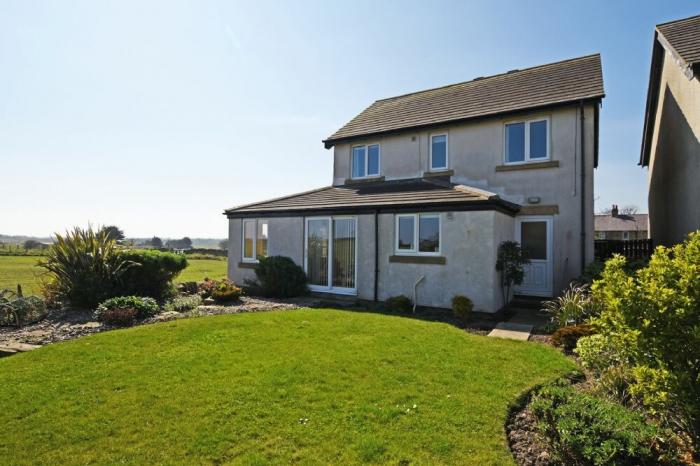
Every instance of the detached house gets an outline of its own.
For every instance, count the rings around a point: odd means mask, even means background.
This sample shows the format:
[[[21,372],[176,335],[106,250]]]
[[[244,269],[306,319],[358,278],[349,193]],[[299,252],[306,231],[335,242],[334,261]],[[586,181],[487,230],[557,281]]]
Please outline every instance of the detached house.
[[[649,209],[650,235],[657,244],[670,245],[683,241],[688,233],[700,229],[700,15],[659,25],[655,29],[641,153],[640,165],[648,168],[649,192],[648,201]]]
[[[313,292],[355,296],[360,299],[381,301],[399,294],[415,297],[416,304],[446,308],[455,294],[469,295],[479,311],[497,312],[503,305],[495,264],[499,245],[506,240],[518,240],[529,252],[533,262],[527,267],[525,281],[516,293],[546,297],[559,293],[593,258],[593,171],[597,165],[599,106],[604,95],[600,56],[592,55],[376,101],[326,140],[325,147],[333,150],[334,164],[332,186],[226,210],[229,221],[229,277],[238,283],[253,277],[257,257],[280,254],[291,258],[305,269]]]

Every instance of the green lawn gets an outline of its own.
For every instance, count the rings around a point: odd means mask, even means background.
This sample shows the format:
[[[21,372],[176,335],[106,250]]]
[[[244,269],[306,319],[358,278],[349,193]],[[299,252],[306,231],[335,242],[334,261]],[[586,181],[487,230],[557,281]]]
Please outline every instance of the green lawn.
[[[176,282],[195,281],[201,281],[205,278],[217,279],[226,278],[227,274],[227,262],[225,259],[221,260],[209,259],[188,259],[189,266],[177,277]]]
[[[29,256],[0,256],[0,289],[6,288],[14,291],[19,283],[26,294],[38,293],[43,270],[35,265],[40,258]],[[190,259],[188,267],[177,278],[176,282],[189,281],[202,281],[205,277],[212,278],[222,278],[226,276],[226,260],[198,259]]]
[[[3,427],[0,458],[8,464],[223,464],[348,464],[365,462],[399,464],[513,464],[503,429],[508,403],[524,390],[572,370],[574,364],[552,348],[540,344],[494,339],[469,334],[448,325],[383,315],[332,310],[305,310],[196,318],[103,333],[0,360],[0,423]]]
[[[0,256],[0,289],[5,289],[16,290],[18,284],[22,285],[23,293],[30,294],[38,293],[41,277],[43,270],[35,265],[40,258],[35,256]]]

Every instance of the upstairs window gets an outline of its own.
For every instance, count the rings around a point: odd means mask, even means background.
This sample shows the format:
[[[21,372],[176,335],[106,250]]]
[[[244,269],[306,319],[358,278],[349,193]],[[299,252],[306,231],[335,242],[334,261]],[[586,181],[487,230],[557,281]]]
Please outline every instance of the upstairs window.
[[[267,257],[268,253],[268,220],[252,220],[243,220],[243,237],[242,258],[244,262],[255,262],[262,257]]]
[[[440,216],[437,214],[402,214],[396,216],[396,250],[397,254],[405,254],[436,255],[440,253]]]
[[[447,134],[436,134],[430,136],[430,171],[443,170],[448,168],[448,138]]]
[[[379,144],[373,144],[369,145],[355,146],[352,149],[352,178],[364,178],[374,176],[378,176],[380,172],[380,148]]]
[[[505,125],[505,164],[511,164],[524,163],[545,160],[549,159],[549,137],[548,133],[549,119],[535,119],[519,122],[509,123]]]

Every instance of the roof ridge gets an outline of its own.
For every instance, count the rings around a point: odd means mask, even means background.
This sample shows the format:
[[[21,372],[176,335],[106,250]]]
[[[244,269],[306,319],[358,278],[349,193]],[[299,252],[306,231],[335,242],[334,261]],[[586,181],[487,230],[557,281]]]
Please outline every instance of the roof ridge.
[[[392,100],[410,96],[448,88],[475,82],[481,82],[498,77],[517,74],[537,69],[585,59],[597,56],[600,57],[600,52],[590,54],[549,63],[518,69],[516,69],[488,76],[474,78],[469,80],[417,91],[410,92],[390,97],[375,100],[373,104]]]
[[[694,15],[689,17],[672,20],[661,23],[656,24],[656,28],[674,23],[700,18],[700,14],[696,15]]]

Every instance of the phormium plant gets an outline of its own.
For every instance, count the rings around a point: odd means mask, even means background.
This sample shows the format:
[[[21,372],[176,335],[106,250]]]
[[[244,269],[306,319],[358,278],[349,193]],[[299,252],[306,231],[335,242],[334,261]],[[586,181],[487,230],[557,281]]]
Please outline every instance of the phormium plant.
[[[130,268],[136,264],[121,254],[115,241],[104,230],[96,231],[90,227],[83,229],[77,227],[63,235],[56,234],[55,242],[48,250],[46,255],[38,264],[51,274],[53,286],[56,292],[69,301],[72,306],[93,308],[105,299],[114,296],[122,276]]]

